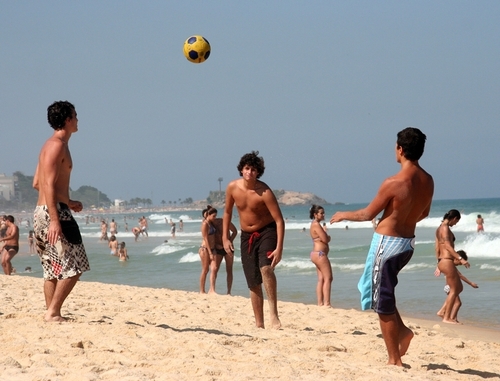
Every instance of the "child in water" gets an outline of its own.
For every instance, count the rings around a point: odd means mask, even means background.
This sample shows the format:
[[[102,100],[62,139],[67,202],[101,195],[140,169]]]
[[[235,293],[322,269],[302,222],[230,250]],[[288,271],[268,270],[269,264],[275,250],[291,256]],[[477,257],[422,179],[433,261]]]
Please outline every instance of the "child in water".
[[[127,250],[125,247],[125,242],[121,242],[120,245],[120,247],[118,251],[119,259],[119,261],[127,261],[129,258],[127,251]]]

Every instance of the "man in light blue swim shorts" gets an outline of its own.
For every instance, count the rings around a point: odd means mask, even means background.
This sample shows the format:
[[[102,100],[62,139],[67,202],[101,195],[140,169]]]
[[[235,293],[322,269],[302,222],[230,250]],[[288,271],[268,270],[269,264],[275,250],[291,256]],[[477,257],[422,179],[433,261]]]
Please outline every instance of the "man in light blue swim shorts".
[[[361,306],[363,310],[374,309],[377,313],[389,315],[396,313],[395,288],[398,282],[397,276],[399,272],[410,260],[414,251],[414,238],[406,238],[381,235],[375,232],[372,241],[366,262],[363,274],[358,284],[358,288],[361,294]]]
[[[426,136],[417,128],[409,127],[397,133],[396,158],[402,169],[396,174],[384,180],[376,196],[367,207],[356,211],[337,212],[331,217],[330,224],[344,220],[357,221],[371,221],[382,212],[382,216],[376,228],[363,274],[358,285],[361,295],[362,309],[374,309],[378,314],[381,329],[388,353],[388,364],[402,366],[401,356],[405,355],[413,337],[413,332],[405,326],[396,307],[395,288],[398,282],[397,276],[399,272],[411,259],[414,249],[414,235],[417,222],[428,216],[430,210],[434,187],[433,178],[417,163],[424,151]]]

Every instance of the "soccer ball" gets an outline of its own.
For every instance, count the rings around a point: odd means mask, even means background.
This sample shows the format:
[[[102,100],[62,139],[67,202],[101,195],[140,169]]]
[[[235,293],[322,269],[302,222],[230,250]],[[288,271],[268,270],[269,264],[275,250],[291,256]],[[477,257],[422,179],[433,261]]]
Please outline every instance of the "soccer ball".
[[[199,35],[195,35],[190,37],[185,41],[183,49],[184,54],[186,58],[190,61],[194,63],[201,63],[208,59],[210,54],[211,48],[209,42],[203,37]]]

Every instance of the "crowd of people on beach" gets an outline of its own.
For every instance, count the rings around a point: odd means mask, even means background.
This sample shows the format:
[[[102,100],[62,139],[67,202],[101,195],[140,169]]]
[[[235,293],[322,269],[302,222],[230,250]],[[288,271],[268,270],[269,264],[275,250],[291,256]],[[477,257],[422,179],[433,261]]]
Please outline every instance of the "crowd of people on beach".
[[[362,210],[336,212],[330,219],[330,224],[346,221],[374,221],[378,215],[383,214],[374,224],[374,233],[363,273],[358,283],[362,310],[372,309],[377,313],[388,356],[388,364],[402,366],[401,358],[407,351],[414,334],[403,322],[396,306],[395,291],[400,270],[411,260],[414,250],[416,224],[429,215],[434,189],[434,179],[418,163],[424,151],[426,136],[417,128],[409,127],[398,132],[395,148],[396,160],[400,165],[399,173],[384,180],[372,201]],[[260,180],[265,170],[264,160],[256,150],[242,156],[237,166],[240,177],[230,182],[226,187],[223,218],[218,218],[216,209],[209,205],[202,211],[201,235],[202,241],[198,251],[201,263],[199,293],[206,293],[206,280],[210,271],[208,293],[214,295],[217,275],[223,259],[226,264],[227,294],[231,293],[233,280],[234,242],[238,232],[232,221],[233,207],[238,211],[240,225],[241,255],[243,271],[249,290],[256,327],[264,328],[264,290],[267,296],[271,328],[281,328],[277,302],[277,282],[274,270],[282,259],[285,233],[285,224],[277,199],[268,185]],[[79,228],[72,214],[83,209],[81,202],[69,198],[69,188],[72,163],[68,143],[73,133],[78,132],[78,120],[75,108],[70,102],[60,101],[49,105],[47,112],[48,121],[54,132],[41,149],[33,183],[39,195],[33,221],[33,238],[43,269],[46,309],[45,320],[49,322],[64,322],[61,307],[82,274],[91,270]],[[463,288],[461,279],[477,288],[457,270],[457,265],[470,266],[464,251],[455,251],[454,236],[450,229],[459,222],[461,215],[457,210],[449,210],[436,232],[437,276],[441,273],[446,277],[447,293],[445,303],[438,313],[446,323],[458,323],[457,316],[461,303],[459,295]],[[331,307],[332,266],[328,257],[331,239],[325,224],[325,209],[318,205],[310,207],[312,250],[309,257],[317,269],[317,305]],[[1,250],[2,266],[6,275],[12,274],[11,260],[19,249],[19,231],[12,216],[5,216],[0,239],[4,244]],[[108,243],[110,254],[125,262],[129,258],[125,242],[117,242],[118,225],[113,218],[110,223],[102,219],[100,240]],[[148,238],[148,220],[144,215],[132,229],[136,242],[140,235]],[[171,237],[175,238],[176,224],[166,220],[170,226]],[[484,222],[479,214],[477,221],[478,231],[482,231]],[[129,227],[125,219],[125,231]]]

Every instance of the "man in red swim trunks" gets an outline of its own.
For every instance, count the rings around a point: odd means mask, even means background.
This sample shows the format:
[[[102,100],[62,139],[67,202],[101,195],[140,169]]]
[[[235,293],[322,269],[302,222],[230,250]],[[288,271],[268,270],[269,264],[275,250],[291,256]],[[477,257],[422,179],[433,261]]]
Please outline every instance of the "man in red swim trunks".
[[[225,251],[230,254],[235,251],[229,236],[229,229],[231,222],[233,206],[236,205],[239,215],[242,232],[241,237],[241,255],[243,268],[248,285],[257,328],[264,328],[263,298],[262,283],[264,283],[269,304],[271,324],[274,329],[278,329],[282,326],[278,316],[277,305],[277,283],[273,268],[281,261],[284,237],[284,220],[276,198],[271,190],[266,184],[259,180],[265,170],[263,158],[258,156],[258,152],[254,152],[243,155],[237,168],[242,178],[230,182],[227,187],[223,220],[223,243]]]

